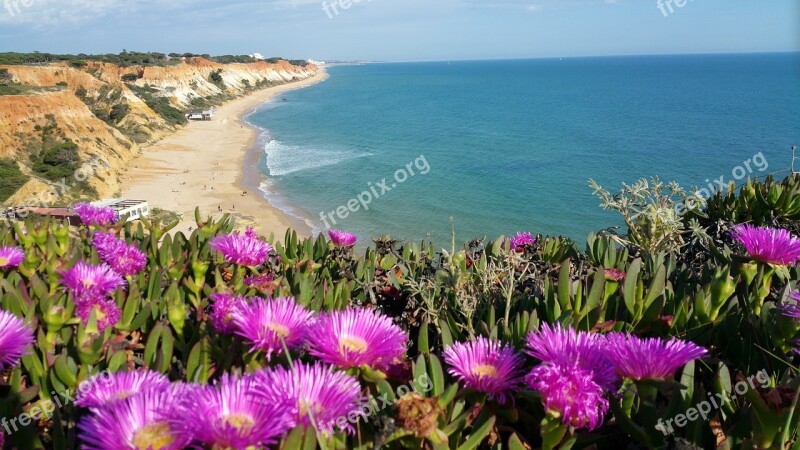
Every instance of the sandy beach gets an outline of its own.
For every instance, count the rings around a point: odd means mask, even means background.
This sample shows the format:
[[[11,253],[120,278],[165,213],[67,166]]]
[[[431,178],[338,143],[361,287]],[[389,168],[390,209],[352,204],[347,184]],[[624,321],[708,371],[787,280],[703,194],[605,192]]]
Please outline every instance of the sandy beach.
[[[193,121],[172,135],[143,149],[143,156],[130,161],[131,169],[123,177],[123,198],[147,200],[151,208],[160,208],[182,214],[181,223],[173,230],[188,233],[196,226],[194,215],[195,207],[199,207],[203,217],[218,218],[227,213],[234,217],[237,229],[252,226],[261,234],[281,241],[288,228],[297,228],[284,213],[270,205],[253,186],[242,184],[246,160],[256,171],[257,153],[252,151],[257,136],[256,131],[241,118],[250,113],[257,107],[283,92],[308,86],[325,80],[329,75],[321,68],[316,75],[308,79],[266,89],[227,103],[220,107],[212,121]]]

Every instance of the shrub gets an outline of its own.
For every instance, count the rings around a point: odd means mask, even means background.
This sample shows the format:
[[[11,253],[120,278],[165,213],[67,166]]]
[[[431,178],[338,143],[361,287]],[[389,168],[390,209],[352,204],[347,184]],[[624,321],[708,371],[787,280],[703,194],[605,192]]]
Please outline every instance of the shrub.
[[[123,75],[122,74],[121,80],[129,83],[137,81],[139,79],[138,74],[134,73],[128,73]]]
[[[20,169],[16,161],[9,158],[0,158],[0,203],[6,200],[10,197],[26,183],[30,177],[24,174]]]

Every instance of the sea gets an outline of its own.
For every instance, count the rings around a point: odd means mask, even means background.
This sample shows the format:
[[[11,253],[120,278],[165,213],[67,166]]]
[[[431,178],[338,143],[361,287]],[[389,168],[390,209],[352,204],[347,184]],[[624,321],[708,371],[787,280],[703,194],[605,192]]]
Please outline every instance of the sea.
[[[570,237],[583,247],[589,233],[624,224],[617,213],[602,210],[588,183],[591,178],[612,193],[641,178],[656,178],[710,191],[733,180],[741,185],[747,177],[789,176],[793,161],[792,146],[800,143],[800,54],[765,54],[597,57],[512,60],[384,63],[327,67],[330,77],[320,84],[287,93],[262,106],[246,119],[262,130],[259,144],[262,195],[309,233],[317,234],[332,228],[354,232],[362,243],[381,236],[410,241],[431,241],[438,247],[449,248],[452,235],[459,244],[476,237],[492,239],[521,231]]]

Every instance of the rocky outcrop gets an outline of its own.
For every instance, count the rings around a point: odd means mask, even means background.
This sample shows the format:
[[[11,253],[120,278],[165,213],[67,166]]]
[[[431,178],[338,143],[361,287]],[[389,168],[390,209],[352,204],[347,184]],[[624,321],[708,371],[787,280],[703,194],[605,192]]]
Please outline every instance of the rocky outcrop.
[[[81,163],[97,160],[107,161],[110,167],[110,175],[102,177],[96,176],[86,181],[100,197],[112,196],[120,190],[118,175],[124,171],[127,162],[140,154],[140,145],[160,139],[176,130],[175,114],[197,105],[223,101],[243,95],[256,89],[307,78],[316,74],[316,66],[297,67],[286,61],[220,64],[201,58],[191,58],[170,66],[126,67],[91,61],[81,65],[64,63],[36,66],[0,66],[11,74],[14,83],[25,88],[21,95],[0,95],[0,158],[13,158],[25,173],[32,174],[30,155],[37,150],[37,136],[44,127],[55,128],[64,140],[76,144]],[[17,204],[41,190],[44,181],[35,176],[4,204]],[[171,117],[164,114],[164,108],[173,113]],[[129,83],[121,81],[126,74]]]

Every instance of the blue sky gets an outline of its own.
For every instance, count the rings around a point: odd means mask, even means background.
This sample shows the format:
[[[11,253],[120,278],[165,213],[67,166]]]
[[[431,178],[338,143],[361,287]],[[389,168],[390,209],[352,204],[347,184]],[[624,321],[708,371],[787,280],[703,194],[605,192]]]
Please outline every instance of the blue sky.
[[[258,53],[293,58],[391,60],[439,60],[647,54],[734,52],[800,51],[800,0],[684,0],[686,5],[659,8],[656,0],[363,0],[345,9],[348,0],[326,0],[328,13],[319,0],[0,0],[0,51],[41,51],[65,53],[101,53],[127,50],[224,54]]]

